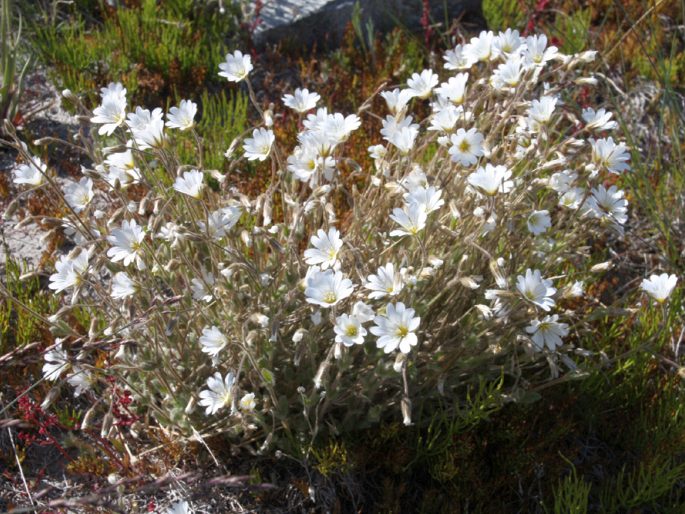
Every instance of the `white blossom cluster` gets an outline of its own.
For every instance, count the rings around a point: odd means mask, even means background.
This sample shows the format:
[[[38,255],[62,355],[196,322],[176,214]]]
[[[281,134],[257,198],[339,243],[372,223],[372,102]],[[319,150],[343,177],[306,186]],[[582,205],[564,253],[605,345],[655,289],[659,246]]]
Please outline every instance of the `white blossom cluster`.
[[[402,381],[402,386],[374,387],[388,399],[399,389],[404,420],[411,424],[410,374],[418,385],[437,382],[440,395],[460,379],[451,366],[462,357],[511,354],[518,366],[560,361],[573,368],[565,340],[579,320],[566,299],[582,297],[590,275],[588,254],[580,251],[589,233],[620,238],[628,219],[627,195],[608,178],[630,171],[628,148],[612,133],[618,128],[609,111],[573,106],[568,91],[578,84],[591,85],[597,81],[578,72],[595,54],[564,55],[541,35],[522,37],[515,30],[484,32],[444,54],[444,69],[414,72],[406,83],[379,93],[388,111],[369,120],[382,120],[377,144],[367,148],[374,167],[363,170],[366,182],[360,189],[350,190],[340,172],[346,149],[367,114],[330,112],[318,94],[302,88],[282,97],[283,112],[299,117],[302,128],[294,148],[283,148],[267,120],[242,140],[242,156],[225,155],[243,166],[272,166],[272,180],[266,192],[250,199],[232,185],[233,176],[174,159],[173,142],[195,131],[196,104],[186,99],[168,112],[128,106],[125,89],[118,83],[105,87],[90,122],[99,126],[103,156],[80,180],[67,183],[59,193],[70,210],[62,224],[76,248],[56,262],[49,288],[70,296],[70,303],[97,307],[107,327],[88,336],[112,348],[107,363],[130,384],[141,384],[134,394],[155,405],[159,422],[182,428],[199,404],[211,420],[227,411],[246,430],[272,425],[289,411],[321,413],[349,396],[361,383]],[[80,395],[92,385],[94,369],[85,354],[70,360],[62,341],[45,355],[45,379],[56,380],[64,373]],[[222,63],[219,75],[234,83],[249,81],[252,59],[237,50]],[[15,171],[15,182],[26,187],[45,187],[46,166],[35,159]],[[642,289],[663,303],[676,285],[676,276],[661,275],[643,281]],[[352,220],[340,217],[333,198],[346,198]],[[136,201],[127,192],[134,183],[146,193]]]

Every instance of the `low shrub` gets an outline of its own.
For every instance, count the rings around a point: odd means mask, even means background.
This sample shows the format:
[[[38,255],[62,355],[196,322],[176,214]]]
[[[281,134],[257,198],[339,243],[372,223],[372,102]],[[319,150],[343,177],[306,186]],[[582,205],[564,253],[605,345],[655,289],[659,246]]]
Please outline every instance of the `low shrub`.
[[[64,306],[49,319],[56,342],[45,355],[44,379],[60,384],[64,378],[93,404],[83,423],[99,423],[103,437],[150,420],[167,433],[193,438],[226,434],[231,440],[263,449],[275,447],[302,458],[319,436],[346,433],[394,419],[411,426],[417,413],[438,406],[455,411],[474,390],[488,390],[488,406],[536,399],[536,388],[578,377],[595,362],[592,354],[576,344],[593,330],[593,321],[618,309],[584,296],[596,275],[612,266],[605,245],[622,237],[630,206],[616,182],[630,169],[628,148],[614,134],[618,127],[610,112],[578,104],[576,91],[599,81],[581,71],[596,53],[563,54],[542,35],[523,38],[511,30],[495,35],[489,31],[445,53],[445,81],[429,68],[411,76],[405,87],[380,92],[390,114],[373,113],[371,97],[355,114],[330,113],[317,94],[300,88],[266,110],[256,99],[250,80],[251,58],[237,51],[219,66],[220,76],[245,88],[262,124],[237,135],[219,159],[198,134],[197,104],[184,100],[164,114],[161,109],[129,111],[126,87],[116,82],[101,90],[101,104],[92,111],[79,107],[99,129],[80,133],[78,141],[95,165],[78,180],[60,185],[16,140],[13,144],[27,163],[14,181],[51,190],[63,203],[68,215],[48,222],[63,229],[75,247],[56,262],[49,287],[64,297]],[[381,123],[379,143],[368,148],[374,164],[364,169],[349,156],[351,135],[366,122]],[[667,302],[677,278],[653,276],[642,287],[660,303]],[[256,170],[269,181],[252,197],[237,187],[240,175]],[[74,308],[90,312],[90,329],[83,334],[68,318]],[[122,424],[112,413],[124,390],[132,417]],[[298,126],[296,147],[285,147],[278,132],[284,126]]]

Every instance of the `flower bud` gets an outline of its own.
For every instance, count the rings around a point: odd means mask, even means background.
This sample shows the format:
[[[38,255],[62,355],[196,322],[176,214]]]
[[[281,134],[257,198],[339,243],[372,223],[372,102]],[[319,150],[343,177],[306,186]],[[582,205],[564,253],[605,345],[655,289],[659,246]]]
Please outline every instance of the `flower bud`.
[[[195,396],[191,397],[186,406],[184,410],[184,413],[189,415],[190,414],[194,411],[196,403],[196,401]]]

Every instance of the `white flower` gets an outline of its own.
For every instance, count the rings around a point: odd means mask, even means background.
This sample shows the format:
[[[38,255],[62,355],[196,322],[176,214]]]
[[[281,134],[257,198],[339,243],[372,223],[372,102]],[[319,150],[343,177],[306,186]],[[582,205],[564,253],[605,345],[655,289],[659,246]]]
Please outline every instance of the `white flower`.
[[[404,199],[407,205],[416,204],[428,214],[437,210],[444,205],[444,200],[441,199],[442,191],[432,186],[426,187],[416,188],[407,193],[404,194]]]
[[[495,54],[499,56],[507,57],[513,54],[516,55],[525,47],[523,45],[524,41],[520,36],[519,31],[509,28],[504,32],[500,32],[494,39],[493,43],[492,43]]]
[[[93,378],[91,373],[77,365],[73,365],[73,371],[67,377],[67,381],[74,389],[74,398],[79,396],[91,388]]]
[[[274,133],[270,130],[260,128],[253,130],[252,137],[245,140],[243,147],[247,159],[251,161],[254,160],[264,161],[268,158],[272,145],[275,140]]]
[[[324,158],[331,156],[337,144],[337,141],[321,127],[314,131],[307,131],[301,132],[298,136],[298,140],[306,153],[308,151],[317,157],[317,159]],[[317,166],[319,166],[321,162],[316,162]]]
[[[247,393],[239,400],[239,407],[241,411],[246,412],[252,412],[256,409],[255,393]]]
[[[460,73],[455,76],[450,78],[446,83],[442,83],[440,87],[436,89],[436,93],[447,100],[448,100],[455,105],[460,105],[464,103],[466,90],[466,84],[469,77],[469,73]]]
[[[358,129],[361,125],[361,119],[355,114],[344,116],[340,113],[336,113],[327,116],[320,128],[334,144],[345,142],[353,131]]]
[[[567,324],[558,322],[558,315],[545,316],[541,321],[537,319],[532,320],[529,325],[525,330],[530,335],[535,347],[538,351],[542,351],[546,345],[550,351],[554,351],[563,344],[562,338],[568,335],[569,332]]]
[[[318,230],[316,235],[311,236],[310,242],[313,247],[304,251],[305,262],[309,265],[320,265],[321,269],[333,268],[337,262],[339,252],[343,245],[343,242],[337,229],[332,226],[327,233],[320,229]]]
[[[610,136],[609,138],[596,140],[592,139],[589,140],[592,147],[592,161],[599,169],[603,168],[614,174],[618,174],[631,168],[627,163],[630,157],[624,142],[617,145]]]
[[[143,270],[146,268],[145,263],[142,258],[143,246],[142,244],[145,237],[145,232],[143,227],[137,225],[136,220],[123,220],[121,228],[113,230],[107,239],[113,246],[107,252],[107,256],[114,262],[122,261],[123,266],[128,266],[135,261],[138,270]]]
[[[552,281],[542,278],[540,271],[536,270],[527,269],[524,277],[520,275],[517,278],[517,288],[524,298],[534,304],[548,312],[555,304],[554,300],[550,297],[556,293],[556,289],[552,285]]]
[[[658,302],[661,303],[665,302],[671,294],[676,285],[677,281],[676,275],[671,275],[664,273],[660,275],[655,274],[650,276],[649,279],[643,279],[640,288],[647,293]]]
[[[590,196],[587,200],[586,204],[590,214],[599,219],[611,221],[619,225],[623,225],[627,220],[627,209],[628,203],[624,196],[624,191],[618,190],[616,186],[612,185],[607,189],[600,184],[597,188],[593,188]]]
[[[154,120],[162,120],[163,116],[162,108],[156,108],[151,112],[147,109],[142,108],[138,106],[135,111],[127,115],[127,124],[132,131],[137,131],[135,130],[144,131]]]
[[[549,122],[556,106],[557,98],[549,96],[543,96],[538,100],[533,100],[531,106],[528,110],[528,117],[527,122],[531,131],[535,132],[539,132],[542,126]]]
[[[206,407],[206,415],[213,415],[224,407],[231,404],[233,397],[232,390],[235,380],[233,372],[228,372],[223,380],[220,372],[216,372],[207,379],[208,390],[201,391],[199,395],[200,397],[199,405]]]
[[[583,188],[575,187],[576,188],[571,188],[562,194],[559,199],[559,205],[571,209],[576,209],[580,207],[584,199],[585,194],[585,190]]]
[[[414,96],[424,99],[429,97],[433,89],[439,82],[439,77],[431,69],[424,69],[421,74],[413,73],[411,78],[407,82],[407,86]]]
[[[374,161],[378,161],[384,159],[387,154],[387,148],[383,145],[378,145],[368,146],[368,151],[370,156]]]
[[[65,199],[70,206],[76,213],[80,213],[85,209],[92,199],[94,195],[93,190],[93,181],[89,178],[83,177],[77,182],[70,181],[62,187],[63,188]]]
[[[323,271],[314,271],[306,281],[305,295],[307,302],[316,305],[327,308],[334,306],[341,301],[351,295],[354,287],[350,279],[345,278],[342,272],[330,269]]]
[[[499,193],[509,193],[513,187],[513,181],[511,180],[512,172],[503,165],[494,166],[489,163],[484,167],[479,167],[476,172],[470,174],[467,178],[467,182],[472,186],[488,196],[493,196]]]
[[[604,131],[616,129],[618,125],[616,121],[611,120],[613,114],[602,108],[597,111],[591,108],[587,108],[582,111],[582,117],[586,124],[586,128],[590,130]]]
[[[388,139],[390,143],[394,145],[401,153],[405,155],[409,153],[413,147],[417,136],[418,136],[418,129],[412,126],[408,127],[399,127],[392,136]]]
[[[393,263],[387,263],[385,266],[379,267],[376,274],[369,275],[367,278],[367,283],[363,286],[373,292],[368,295],[370,299],[375,299],[384,297],[387,295],[394,296],[400,293],[404,286],[402,278],[399,272],[395,270]]]
[[[537,210],[532,212],[529,216],[527,220],[527,228],[532,234],[536,236],[545,232],[552,226],[551,221],[550,215],[548,210]]]
[[[239,220],[242,215],[242,209],[237,205],[230,206],[218,209],[209,214],[207,224],[203,222],[198,223],[201,230],[208,233],[209,236],[216,240],[218,240],[226,236],[230,230]]]
[[[135,284],[125,272],[118,272],[113,276],[112,283],[111,297],[117,299],[124,299],[134,295],[136,291]]]
[[[408,103],[414,95],[414,91],[410,89],[401,90],[397,88],[392,91],[385,91],[380,93],[380,96],[384,98],[390,112],[394,115],[398,115],[404,111]]]
[[[494,35],[493,31],[481,31],[478,37],[471,38],[470,43],[464,46],[463,51],[468,60],[475,62],[491,60],[495,56],[493,51]]]
[[[550,178],[548,182],[548,186],[555,191],[562,194],[570,190],[574,181],[578,178],[578,174],[576,172],[569,170],[563,170],[563,171],[554,173]]]
[[[411,116],[402,117],[398,117],[391,115],[387,115],[385,119],[382,122],[381,134],[385,140],[390,141],[394,138],[399,130],[403,128],[412,128],[418,135],[419,125],[411,122],[414,120]]]
[[[310,93],[308,89],[304,88],[304,89],[297,88],[294,93],[295,95],[287,94],[282,98],[283,104],[299,113],[304,113],[316,107],[316,105],[320,100],[320,95],[314,92]]]
[[[151,120],[142,128],[131,128],[134,139],[137,146],[142,150],[161,147],[165,139],[164,130],[165,123],[161,117],[161,109],[159,112],[159,117],[153,116]]]
[[[416,346],[418,342],[417,336],[414,332],[418,329],[420,322],[420,317],[414,317],[415,310],[410,308],[406,308],[404,304],[400,302],[395,305],[391,304],[386,305],[386,314],[377,316],[374,319],[375,326],[370,328],[371,333],[378,336],[377,347],[382,348],[386,354],[391,352],[399,347],[400,351],[405,354],[409,353],[412,346]]]
[[[354,305],[352,309],[352,316],[356,317],[361,323],[365,323],[375,318],[375,314],[372,307],[361,301],[357,301]]]
[[[444,67],[449,70],[465,70],[470,68],[476,62],[470,51],[469,53],[465,52],[464,46],[460,44],[453,49],[446,51],[443,57],[445,61]]]
[[[55,263],[56,272],[49,277],[50,282],[48,287],[56,292],[61,292],[71,287],[78,289],[82,284],[88,272],[89,253],[85,251],[81,251],[76,257],[72,257],[71,254],[61,256],[59,260]]]
[[[213,274],[209,272],[206,272],[203,268],[202,273],[202,278],[193,278],[191,281],[191,288],[193,299],[203,301],[207,303],[211,302],[214,299],[213,292],[207,288],[212,288],[215,284],[215,278]]]
[[[122,87],[115,91],[108,91],[103,89],[103,95],[101,105],[94,109],[93,116],[90,121],[97,124],[102,124],[98,132],[101,135],[111,135],[117,127],[121,126],[126,120],[126,90]]]
[[[576,281],[568,287],[564,292],[564,296],[570,298],[581,298],[584,294],[584,281]]]
[[[228,338],[215,326],[203,328],[201,337],[199,338],[199,342],[202,346],[201,351],[215,358],[219,353],[228,343]]]
[[[190,507],[188,501],[180,501],[171,505],[165,512],[165,514],[192,514],[193,510]]]
[[[467,131],[460,127],[456,133],[451,135],[450,140],[452,146],[448,149],[452,161],[460,164],[463,166],[470,166],[476,163],[479,157],[484,156],[483,144],[484,136],[473,127]]]
[[[44,356],[45,363],[42,369],[44,379],[51,381],[56,381],[67,368],[68,364],[67,354],[62,347],[62,341],[57,338],[57,344],[50,350],[45,353]]]
[[[419,188],[425,188],[429,187],[427,176],[419,166],[414,166],[408,174],[400,180],[400,184],[409,192],[411,192]]]
[[[303,122],[305,128],[311,131],[315,131],[321,128],[328,116],[328,111],[326,107],[319,107],[315,113],[308,114],[306,118]]]
[[[547,47],[547,37],[543,34],[530,36],[525,39],[525,45],[524,56],[528,64],[536,66],[541,66],[550,60],[558,57],[558,49],[554,46]]]
[[[185,239],[185,234],[180,226],[172,222],[168,222],[163,226],[161,227],[158,233],[155,237],[163,239],[171,244],[171,248],[177,248]]]
[[[353,315],[342,314],[336,318],[336,323],[334,327],[334,331],[336,335],[335,342],[344,344],[345,346],[350,347],[356,344],[364,344],[364,338],[367,334],[366,329],[361,325],[361,321]]]
[[[112,96],[121,98],[125,98],[127,90],[123,86],[121,83],[110,82],[107,86],[100,89],[100,94],[103,99],[108,96]]]
[[[115,177],[123,187],[133,182],[139,182],[141,178],[140,172],[136,166],[133,156],[133,153],[130,149],[123,152],[118,152],[110,154],[106,157],[104,164],[109,168],[110,173],[104,178],[113,186]],[[129,140],[128,145],[133,143]]]
[[[197,104],[189,100],[181,100],[178,107],[172,107],[167,115],[167,122],[166,126],[169,128],[177,128],[183,131],[192,128],[194,122],[194,118],[197,112]]]
[[[39,186],[44,183],[47,165],[41,162],[41,160],[37,157],[33,157],[32,161],[27,164],[20,164],[13,172],[13,182],[16,184],[24,184],[32,186]]]
[[[419,233],[425,227],[427,219],[427,212],[422,206],[416,203],[407,204],[404,209],[398,208],[394,208],[390,218],[401,226],[401,229],[396,229],[390,232],[391,237],[413,236]]]
[[[460,119],[463,119],[463,109],[455,107],[456,106],[450,104],[441,108],[432,115],[430,120],[431,124],[428,129],[430,131],[436,131],[450,133],[453,131],[455,126]]]
[[[508,88],[511,90],[515,89],[519,84],[523,76],[525,70],[521,58],[517,55],[512,55],[505,62],[499,65],[491,77],[490,82],[493,87],[498,90],[504,90]]]
[[[200,171],[196,170],[192,170],[183,173],[182,177],[177,177],[173,186],[176,191],[185,194],[194,198],[199,199],[201,195],[201,193],[205,186],[204,181],[204,174]]]
[[[253,67],[250,56],[248,55],[244,55],[241,51],[237,50],[232,55],[227,53],[225,62],[221,63],[219,66],[220,70],[219,75],[226,78],[230,81],[239,82],[247,77]]]

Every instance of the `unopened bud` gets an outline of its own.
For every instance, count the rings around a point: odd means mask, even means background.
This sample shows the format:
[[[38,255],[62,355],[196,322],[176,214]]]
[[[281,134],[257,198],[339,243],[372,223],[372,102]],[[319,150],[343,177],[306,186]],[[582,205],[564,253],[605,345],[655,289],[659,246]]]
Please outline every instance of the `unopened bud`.
[[[582,77],[575,80],[574,81],[575,84],[580,85],[589,85],[596,86],[598,82],[596,78],[594,77]]]
[[[395,372],[400,373],[404,364],[406,360],[406,354],[405,354],[401,352],[399,353],[398,353],[395,360],[393,364],[393,368]]]
[[[469,277],[460,277],[458,281],[462,284],[461,285],[469,289],[476,289],[480,286],[479,285],[473,278]]]
[[[194,411],[196,403],[196,401],[195,397],[191,397],[186,406],[184,410],[185,415],[186,414],[190,414]]]
[[[54,401],[57,397],[59,390],[59,388],[55,387],[48,392],[40,406],[43,410],[47,409]]]
[[[104,417],[102,424],[101,433],[102,434],[100,434],[103,439],[107,438],[112,427],[113,421],[113,417],[111,413],[107,413]]]
[[[600,263],[593,266],[590,269],[591,272],[601,272],[606,271],[612,268],[614,266],[613,265],[611,261],[607,261]]]

